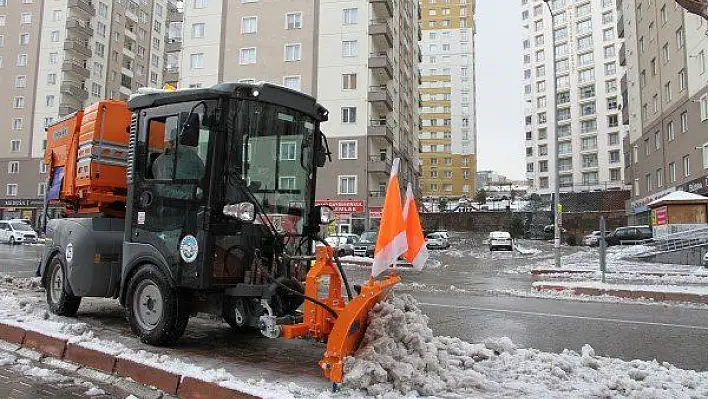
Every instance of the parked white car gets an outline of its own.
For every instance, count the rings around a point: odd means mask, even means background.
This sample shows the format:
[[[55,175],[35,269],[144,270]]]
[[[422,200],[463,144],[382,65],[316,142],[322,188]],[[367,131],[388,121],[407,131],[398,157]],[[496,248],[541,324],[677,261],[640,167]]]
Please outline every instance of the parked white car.
[[[493,251],[499,248],[508,249],[506,250],[513,251],[513,241],[509,232],[498,231],[494,231],[489,234],[488,239],[488,243],[490,251]]]
[[[428,249],[446,249],[450,247],[449,241],[447,237],[447,232],[435,232],[427,235],[426,238],[426,245]]]
[[[30,225],[22,221],[14,221],[0,221],[0,241],[13,245],[16,244],[37,242],[38,237],[37,234]]]

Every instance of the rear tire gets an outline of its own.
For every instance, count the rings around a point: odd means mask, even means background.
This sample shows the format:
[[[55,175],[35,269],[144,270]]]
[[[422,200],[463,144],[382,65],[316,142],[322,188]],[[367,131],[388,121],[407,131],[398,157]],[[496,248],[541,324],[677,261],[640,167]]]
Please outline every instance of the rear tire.
[[[167,276],[157,266],[150,264],[140,266],[129,282],[126,300],[127,317],[133,332],[140,337],[141,342],[151,345],[159,346],[170,345],[179,339],[185,331],[190,316],[187,298],[171,286]]]
[[[10,246],[11,245],[13,246],[16,245],[15,239],[14,236],[11,236],[8,242]]]
[[[45,271],[46,280],[45,285],[46,298],[50,311],[56,315],[68,317],[75,317],[81,302],[81,297],[77,297],[69,293],[69,289],[64,266],[58,257],[54,257]]]

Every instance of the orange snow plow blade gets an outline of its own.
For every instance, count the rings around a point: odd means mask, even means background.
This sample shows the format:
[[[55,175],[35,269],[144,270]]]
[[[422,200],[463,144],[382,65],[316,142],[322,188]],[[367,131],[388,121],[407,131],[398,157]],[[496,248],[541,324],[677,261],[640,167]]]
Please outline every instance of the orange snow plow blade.
[[[329,307],[331,311],[311,301],[305,301],[303,323],[282,326],[282,338],[310,338],[327,341],[327,348],[323,358],[319,363],[326,377],[335,384],[343,381],[343,362],[346,357],[351,355],[358,349],[367,327],[369,311],[380,301],[385,300],[393,286],[402,280],[393,272],[387,277],[379,281],[371,279],[361,287],[361,293],[348,303],[342,295],[342,280],[333,259],[333,249],[329,247],[318,247],[315,264],[307,274],[305,288],[305,295],[316,299]],[[324,285],[328,285],[326,297],[324,294]],[[336,312],[336,318],[331,312]],[[323,287],[318,286],[322,283]]]

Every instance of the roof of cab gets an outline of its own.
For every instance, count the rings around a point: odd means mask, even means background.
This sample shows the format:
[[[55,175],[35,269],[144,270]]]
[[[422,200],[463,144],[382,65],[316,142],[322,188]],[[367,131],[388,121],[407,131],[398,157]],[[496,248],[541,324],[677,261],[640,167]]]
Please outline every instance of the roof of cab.
[[[257,83],[222,83],[209,88],[194,88],[171,91],[155,89],[142,90],[132,96],[128,102],[129,109],[136,110],[181,102],[195,101],[218,98],[228,96],[235,98],[254,99],[265,102],[284,106],[307,114],[322,122],[328,120],[328,112],[322,105],[318,104],[315,98],[309,95],[284,87],[265,82]]]

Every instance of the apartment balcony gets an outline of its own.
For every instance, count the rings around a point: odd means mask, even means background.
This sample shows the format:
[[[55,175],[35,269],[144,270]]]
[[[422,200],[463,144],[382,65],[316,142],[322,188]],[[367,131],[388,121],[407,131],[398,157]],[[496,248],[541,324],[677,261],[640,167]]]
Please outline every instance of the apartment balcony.
[[[367,167],[368,173],[388,175],[390,172],[392,164],[392,160],[387,157],[383,157],[379,155],[371,155],[368,160]]]
[[[96,15],[95,9],[89,1],[85,0],[68,0],[67,8],[70,10],[79,10],[92,17]]]
[[[79,106],[71,105],[67,103],[61,103],[59,106],[59,117],[61,118],[76,112],[79,110]]]
[[[621,16],[619,16],[617,23],[617,30],[618,38],[624,38],[625,29],[624,24],[624,19],[623,15]]]
[[[383,14],[389,17],[393,17],[393,13],[394,9],[393,0],[369,0],[369,2],[372,6],[373,10],[375,14]]]
[[[368,61],[368,65],[371,70],[380,77],[387,76],[388,80],[393,79],[393,66],[390,58],[386,52],[382,52],[380,53],[376,53],[370,54]]]
[[[393,100],[392,96],[390,92],[386,86],[375,86],[369,88],[367,99],[374,107],[380,110],[387,110],[387,112],[393,111]]]
[[[168,83],[173,82],[177,82],[179,79],[179,68],[175,67],[176,68],[166,68],[164,71],[164,82]]]
[[[369,25],[369,34],[372,38],[375,44],[379,48],[393,48],[393,32],[390,25],[387,20],[372,20]]]
[[[79,82],[69,81],[63,81],[60,86],[60,93],[70,96],[77,100],[82,102],[88,100],[88,92],[83,88]]]
[[[367,131],[368,136],[373,137],[378,137],[386,139],[388,142],[393,143],[393,129],[388,123],[386,119],[374,119],[369,121],[369,125]]]
[[[69,33],[73,33],[78,35],[84,38],[92,36],[94,32],[89,23],[85,21],[79,19],[74,16],[68,16],[66,24],[66,28]]]
[[[64,50],[69,51],[75,54],[75,55],[79,55],[87,58],[91,57],[92,53],[91,49],[87,46],[85,42],[74,40],[66,40],[64,43]]]
[[[90,77],[90,71],[86,68],[82,62],[71,60],[65,60],[62,64],[62,72],[69,73],[81,78],[86,79]]]
[[[626,47],[624,41],[620,46],[618,55],[619,61],[620,66],[626,66]]]
[[[181,40],[173,39],[169,39],[165,41],[165,51],[166,53],[177,52],[181,50],[182,48],[182,42]]]

